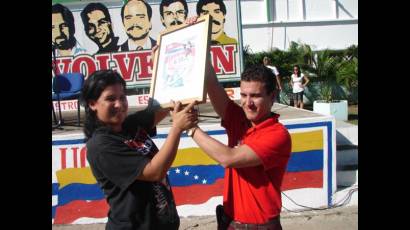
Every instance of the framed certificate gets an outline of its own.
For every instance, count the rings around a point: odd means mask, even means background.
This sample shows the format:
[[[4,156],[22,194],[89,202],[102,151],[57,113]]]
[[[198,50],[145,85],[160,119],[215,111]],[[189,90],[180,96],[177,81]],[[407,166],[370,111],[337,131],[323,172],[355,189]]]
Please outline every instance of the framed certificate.
[[[210,50],[209,50],[211,31],[211,24],[210,15],[201,17],[193,24],[184,24],[177,27],[170,31],[165,31],[160,34],[158,40],[159,47],[154,56],[153,71],[150,90],[150,96],[153,100],[155,104],[159,104],[164,108],[172,106],[171,100],[176,101],[181,101],[182,104],[187,104],[195,100],[201,103],[206,102],[205,72]]]

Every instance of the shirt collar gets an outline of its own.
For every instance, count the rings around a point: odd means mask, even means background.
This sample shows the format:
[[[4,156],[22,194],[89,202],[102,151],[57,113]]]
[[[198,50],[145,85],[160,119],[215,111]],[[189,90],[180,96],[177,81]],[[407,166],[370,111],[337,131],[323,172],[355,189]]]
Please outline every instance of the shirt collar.
[[[249,134],[257,130],[262,129],[268,126],[274,125],[274,124],[278,123],[278,119],[280,115],[272,112],[270,116],[267,119],[260,123],[255,126],[250,127],[247,131],[246,134]]]

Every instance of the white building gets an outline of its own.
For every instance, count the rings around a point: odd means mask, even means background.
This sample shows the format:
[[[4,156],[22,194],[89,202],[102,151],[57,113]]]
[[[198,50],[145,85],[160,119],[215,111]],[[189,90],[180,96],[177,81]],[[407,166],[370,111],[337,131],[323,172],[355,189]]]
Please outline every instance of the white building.
[[[287,50],[291,41],[308,44],[315,50],[319,50],[327,48],[332,49],[343,49],[354,44],[358,46],[358,0],[241,0],[241,6],[243,42],[243,46],[249,45],[252,52],[268,51],[273,48],[277,48],[283,50]]]

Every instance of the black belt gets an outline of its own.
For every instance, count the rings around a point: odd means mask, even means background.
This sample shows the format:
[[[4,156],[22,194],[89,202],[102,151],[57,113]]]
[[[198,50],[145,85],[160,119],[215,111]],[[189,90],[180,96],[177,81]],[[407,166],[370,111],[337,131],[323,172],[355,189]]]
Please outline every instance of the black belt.
[[[256,229],[277,230],[281,230],[280,217],[281,216],[278,216],[273,219],[272,219],[265,223],[261,224],[254,224],[242,223],[238,221],[233,220],[229,225],[235,229],[242,229],[251,230]]]

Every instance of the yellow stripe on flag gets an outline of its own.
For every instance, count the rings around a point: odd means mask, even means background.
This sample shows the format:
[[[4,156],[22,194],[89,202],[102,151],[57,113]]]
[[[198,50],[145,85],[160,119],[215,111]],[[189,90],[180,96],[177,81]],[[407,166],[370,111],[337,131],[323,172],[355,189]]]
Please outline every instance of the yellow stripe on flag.
[[[70,184],[74,183],[89,184],[93,184],[97,183],[95,178],[92,173],[90,167],[86,167],[82,168],[69,168],[56,171],[56,174],[59,185],[60,183],[59,189],[60,189]]]
[[[297,133],[291,133],[292,147],[292,152],[299,152],[313,150],[323,149],[323,131],[321,130],[316,130],[318,131],[313,131]]]
[[[207,155],[199,148],[185,148],[183,149],[179,149],[177,153],[176,158],[173,163],[171,167],[176,167],[184,165],[214,165],[219,164]]]

